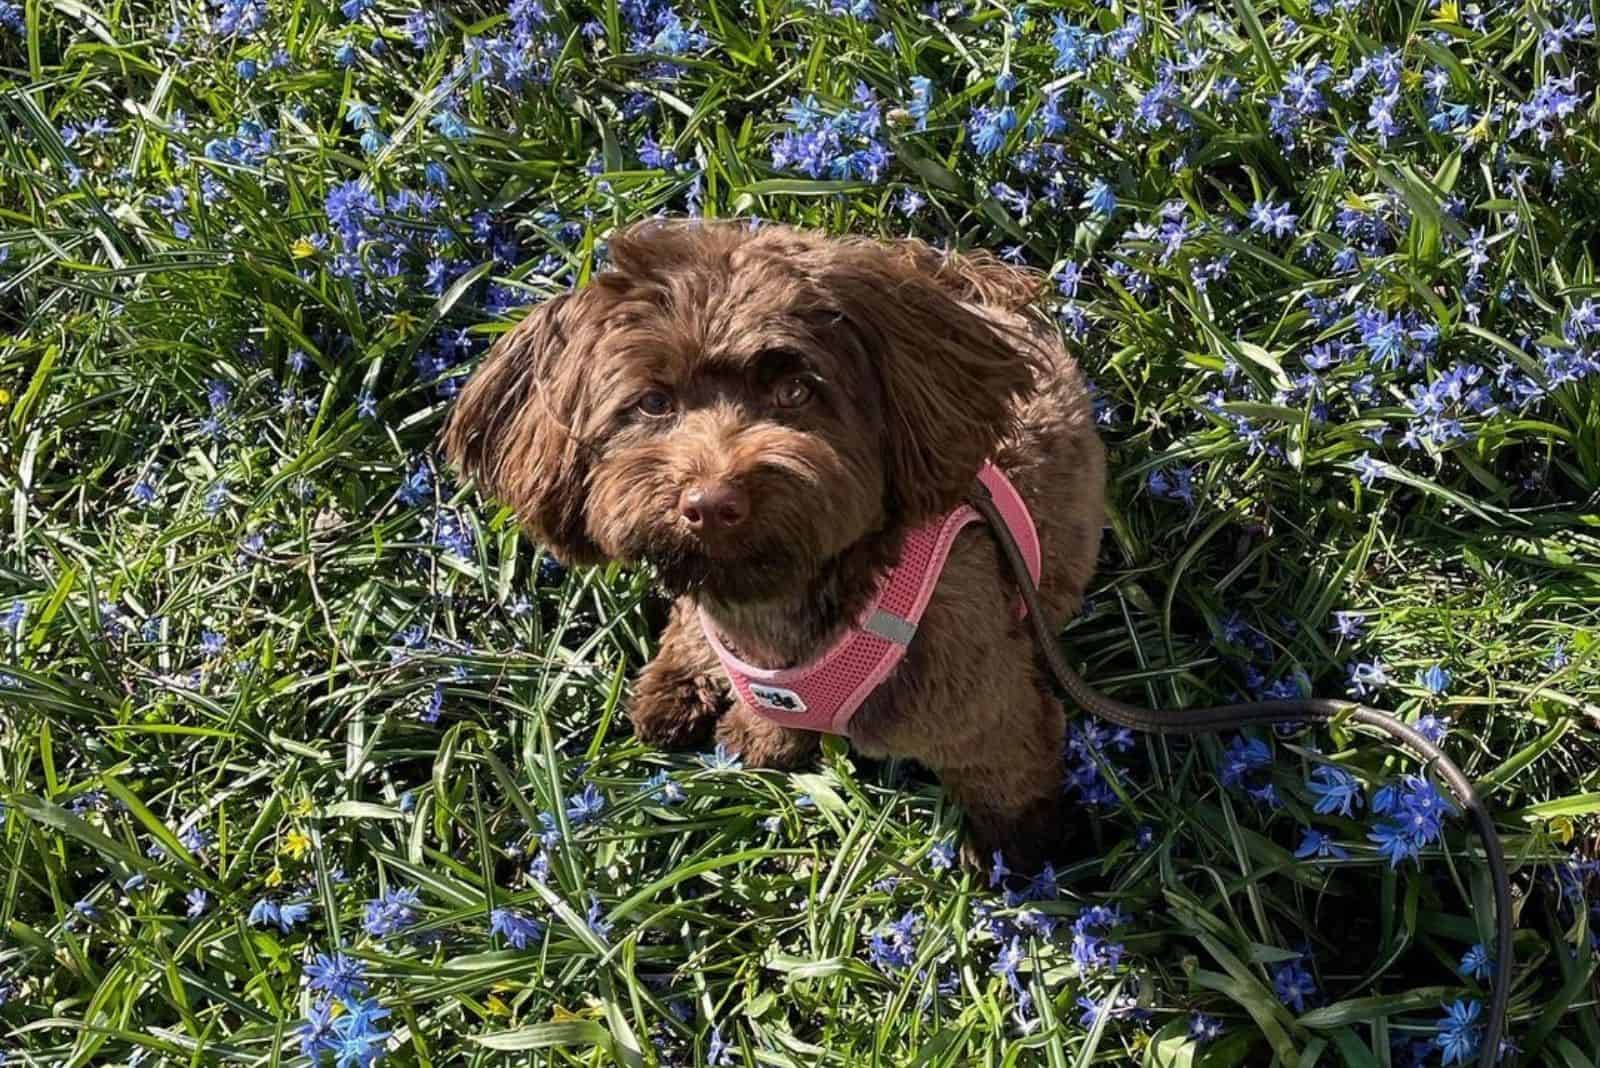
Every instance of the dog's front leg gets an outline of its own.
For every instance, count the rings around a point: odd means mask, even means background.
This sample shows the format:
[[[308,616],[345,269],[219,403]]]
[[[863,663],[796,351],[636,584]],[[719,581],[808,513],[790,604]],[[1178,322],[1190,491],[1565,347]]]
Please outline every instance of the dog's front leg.
[[[737,754],[746,766],[754,768],[792,769],[803,765],[814,757],[820,737],[816,732],[783,727],[759,715],[741,701],[737,701],[717,725],[716,735],[718,743],[731,753]]]
[[[995,725],[983,745],[973,745],[963,756],[950,756],[935,766],[943,784],[965,812],[967,836],[964,851],[966,860],[987,871],[997,852],[1012,871],[1033,875],[1046,863],[1058,859],[1070,825],[1062,794],[1061,743],[1065,717],[1057,700],[1044,694],[1024,692],[1013,706],[1013,723]]]
[[[693,608],[684,600],[675,603],[656,654],[636,678],[628,705],[628,712],[636,738],[665,749],[703,748],[707,743],[716,723],[732,705],[732,695],[713,651],[706,644]]]

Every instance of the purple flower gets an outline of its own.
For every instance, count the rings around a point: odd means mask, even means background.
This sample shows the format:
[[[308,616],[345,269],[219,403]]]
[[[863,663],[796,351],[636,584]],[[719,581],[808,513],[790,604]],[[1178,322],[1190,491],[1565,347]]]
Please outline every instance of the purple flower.
[[[1198,1043],[1203,1044],[1213,1041],[1221,1036],[1224,1029],[1220,1020],[1198,1012],[1192,1015],[1189,1023],[1188,1032],[1191,1039]]]

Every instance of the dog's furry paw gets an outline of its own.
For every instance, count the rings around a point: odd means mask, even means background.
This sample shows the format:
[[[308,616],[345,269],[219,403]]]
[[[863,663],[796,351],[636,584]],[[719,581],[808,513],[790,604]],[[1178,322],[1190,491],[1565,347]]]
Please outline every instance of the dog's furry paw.
[[[708,674],[686,675],[656,669],[654,664],[646,668],[635,683],[632,696],[628,703],[628,713],[635,736],[645,742],[663,749],[675,750],[704,748],[717,722],[731,705],[730,697],[721,681]]]
[[[746,767],[788,770],[803,766],[814,756],[819,743],[818,735],[813,732],[782,727],[759,716],[741,703],[735,706],[717,725],[716,734],[717,743],[733,754],[737,754]]]
[[[963,865],[986,877],[994,872],[997,857],[1011,875],[1026,879],[1038,874],[1046,864],[1059,864],[1065,859],[1071,824],[1063,804],[1056,798],[1047,798],[1026,806],[1009,818],[975,818],[968,812],[966,831],[960,852]]]

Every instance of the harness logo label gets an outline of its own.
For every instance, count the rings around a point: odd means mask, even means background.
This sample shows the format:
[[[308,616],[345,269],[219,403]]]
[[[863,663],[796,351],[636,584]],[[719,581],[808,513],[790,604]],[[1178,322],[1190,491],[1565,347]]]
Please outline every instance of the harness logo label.
[[[752,696],[763,706],[774,711],[793,713],[804,713],[808,708],[798,694],[791,690],[752,683],[749,687]]]

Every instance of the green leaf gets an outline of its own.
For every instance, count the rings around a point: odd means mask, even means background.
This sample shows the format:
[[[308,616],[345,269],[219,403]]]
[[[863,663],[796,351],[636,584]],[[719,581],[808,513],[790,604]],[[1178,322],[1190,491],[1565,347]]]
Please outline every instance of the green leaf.
[[[551,1048],[565,1048],[575,1046],[600,1046],[610,1057],[615,1055],[610,1034],[602,1025],[591,1021],[560,1021],[541,1024],[509,1031],[496,1032],[484,1035],[470,1036],[472,1042],[490,1049],[509,1052]]]

